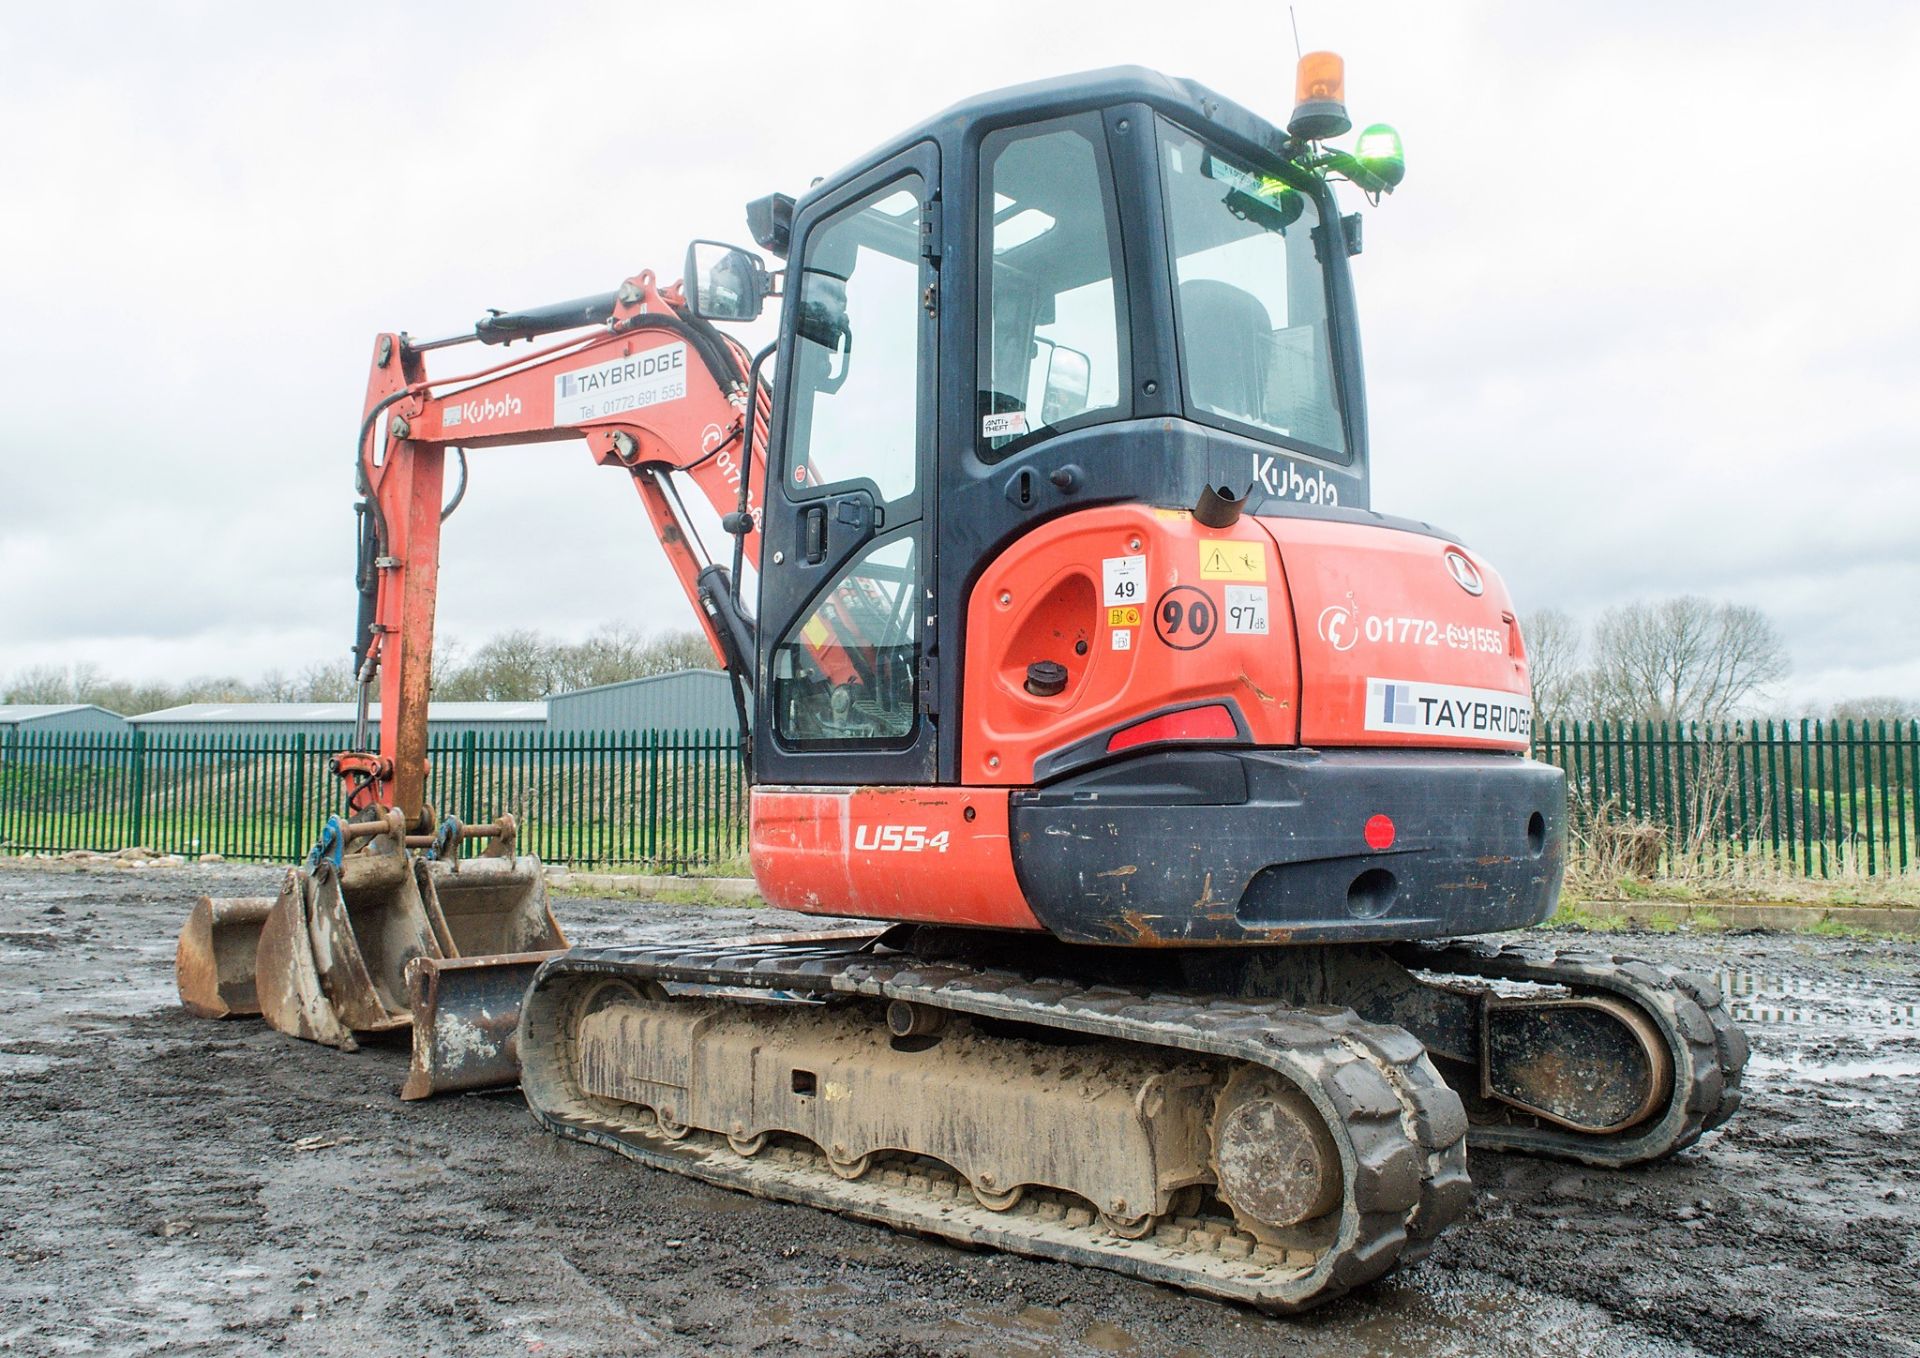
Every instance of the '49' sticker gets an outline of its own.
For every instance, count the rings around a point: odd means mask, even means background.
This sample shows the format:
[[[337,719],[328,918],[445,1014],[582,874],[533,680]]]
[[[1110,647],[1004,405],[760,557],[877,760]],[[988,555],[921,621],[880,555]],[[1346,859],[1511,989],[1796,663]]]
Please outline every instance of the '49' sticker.
[[[1131,555],[1103,559],[1103,602],[1109,606],[1139,605],[1145,597],[1146,571],[1146,559],[1144,555]]]
[[[1175,649],[1194,650],[1207,643],[1214,635],[1218,622],[1217,608],[1207,594],[1194,586],[1176,586],[1163,593],[1154,608],[1154,625],[1156,634],[1162,642]]]

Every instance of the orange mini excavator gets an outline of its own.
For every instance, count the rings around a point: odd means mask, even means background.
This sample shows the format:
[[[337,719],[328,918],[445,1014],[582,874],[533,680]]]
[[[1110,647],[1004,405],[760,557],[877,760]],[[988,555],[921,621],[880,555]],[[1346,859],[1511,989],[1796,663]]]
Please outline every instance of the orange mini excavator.
[[[1122,68],[1003,90],[952,107],[793,198],[772,194],[747,208],[761,254],[699,241],[673,287],[643,272],[609,295],[487,318],[453,341],[378,337],[360,442],[363,692],[380,686],[380,744],[338,757],[348,810],[276,902],[207,903],[181,954],[207,1010],[220,1009],[219,911],[241,939],[224,991],[238,1005],[245,970],[280,1027],[330,1041],[405,1021],[465,972],[494,998],[460,1041],[513,1070],[543,1125],[659,1168],[929,1234],[1090,1265],[1282,1311],[1312,1305],[1419,1257],[1468,1201],[1467,1145],[1626,1166],[1683,1148],[1733,1113],[1746,1046],[1710,985],[1681,972],[1597,953],[1447,940],[1535,925],[1555,908],[1566,846],[1564,777],[1529,757],[1527,656],[1507,591],[1482,557],[1441,528],[1374,512],[1351,259],[1361,240],[1334,182],[1376,199],[1401,181],[1400,139],[1384,125],[1349,133],[1338,57],[1306,55],[1285,128],[1193,82]],[[736,691],[751,766],[752,870],[770,905],[872,923],[823,935],[566,951],[507,823],[462,828],[428,809],[425,729],[445,451],[566,438],[628,473]],[[433,348],[527,338],[548,346],[461,378],[428,377]],[[782,297],[778,340],[753,355],[714,324],[750,321]],[[731,545],[710,556],[680,486],[710,502]],[[455,1056],[428,1056],[425,1085],[454,1080]],[[497,848],[463,863],[457,841],[479,832]]]

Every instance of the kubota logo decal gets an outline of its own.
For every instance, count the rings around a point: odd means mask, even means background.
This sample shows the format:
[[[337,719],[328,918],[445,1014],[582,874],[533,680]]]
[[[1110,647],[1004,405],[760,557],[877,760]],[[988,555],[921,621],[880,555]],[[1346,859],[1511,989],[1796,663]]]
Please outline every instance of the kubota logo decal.
[[[1483,593],[1484,585],[1479,569],[1458,549],[1450,548],[1443,555],[1444,563],[1449,573],[1458,585],[1470,595],[1477,597]]]
[[[1255,453],[1253,457],[1255,478],[1268,495],[1307,503],[1337,506],[1339,502],[1338,486],[1315,469],[1303,474],[1291,460],[1282,461],[1273,456]]]
[[[516,396],[507,393],[499,399],[485,398],[443,407],[443,427],[448,428],[484,423],[494,419],[520,415],[523,402]]]

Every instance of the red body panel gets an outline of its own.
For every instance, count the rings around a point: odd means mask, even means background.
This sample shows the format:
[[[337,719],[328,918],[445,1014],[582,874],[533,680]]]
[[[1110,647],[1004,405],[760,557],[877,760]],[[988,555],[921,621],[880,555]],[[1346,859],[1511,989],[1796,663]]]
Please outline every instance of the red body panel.
[[[1184,512],[1119,506],[1087,510],[1044,524],[1015,543],[983,572],[969,599],[962,776],[973,783],[1030,785],[1038,758],[1175,706],[1226,699],[1241,713],[1255,745],[1296,744],[1298,670],[1285,572],[1272,540],[1255,521],[1245,519],[1224,530],[1207,530]],[[1057,696],[1035,696],[1024,687],[1029,663],[1053,660],[1067,667],[1067,687]],[[1233,630],[1252,625],[1246,595],[1259,590],[1264,606],[1266,633]],[[1229,612],[1229,586],[1243,612]]]
[[[1093,738],[1103,751],[1143,743],[1118,733],[1169,709],[1225,699],[1244,720],[1247,735],[1176,721],[1150,726],[1174,739],[1221,739],[1266,746],[1385,746],[1525,750],[1530,713],[1526,662],[1506,589],[1489,569],[1446,540],[1389,526],[1314,518],[1243,518],[1225,530],[1207,530],[1187,513],[1124,506],[1088,510],[1049,522],[1020,539],[984,571],[969,600],[962,770],[969,782],[1016,786],[1033,783],[1037,761]],[[1065,665],[1068,683],[1059,695],[1035,695],[1025,688],[1027,665],[1044,659]]]
[[[1443,539],[1377,526],[1308,518],[1260,519],[1286,563],[1302,677],[1299,738],[1302,744],[1324,747],[1441,747],[1523,751],[1528,747],[1530,681],[1520,636],[1507,590],[1490,568]],[[1398,720],[1387,720],[1385,685],[1395,686]],[[1450,554],[1466,562],[1449,569]],[[1459,581],[1479,584],[1477,596]]]
[[[1003,788],[927,787],[923,788],[754,788],[751,798],[751,858],[760,894],[773,906],[807,913],[1039,931],[1015,876],[1008,836],[1008,794]]]

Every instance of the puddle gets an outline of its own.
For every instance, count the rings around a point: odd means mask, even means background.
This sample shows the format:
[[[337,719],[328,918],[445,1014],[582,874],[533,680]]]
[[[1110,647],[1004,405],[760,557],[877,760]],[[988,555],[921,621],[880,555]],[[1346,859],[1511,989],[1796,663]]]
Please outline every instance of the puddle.
[[[1920,1055],[1900,1055],[1884,1054],[1866,1059],[1855,1057],[1827,1057],[1817,1052],[1791,1051],[1780,1055],[1757,1051],[1750,1057],[1748,1070],[1757,1075],[1785,1076],[1807,1083],[1859,1082],[1880,1079],[1920,1081]]]
[[[1882,982],[1833,978],[1817,978],[1728,969],[1713,974],[1735,1019],[1743,1023],[1809,1028],[1876,1029],[1920,1029],[1920,1003],[1891,995],[1910,993],[1910,988]]]

